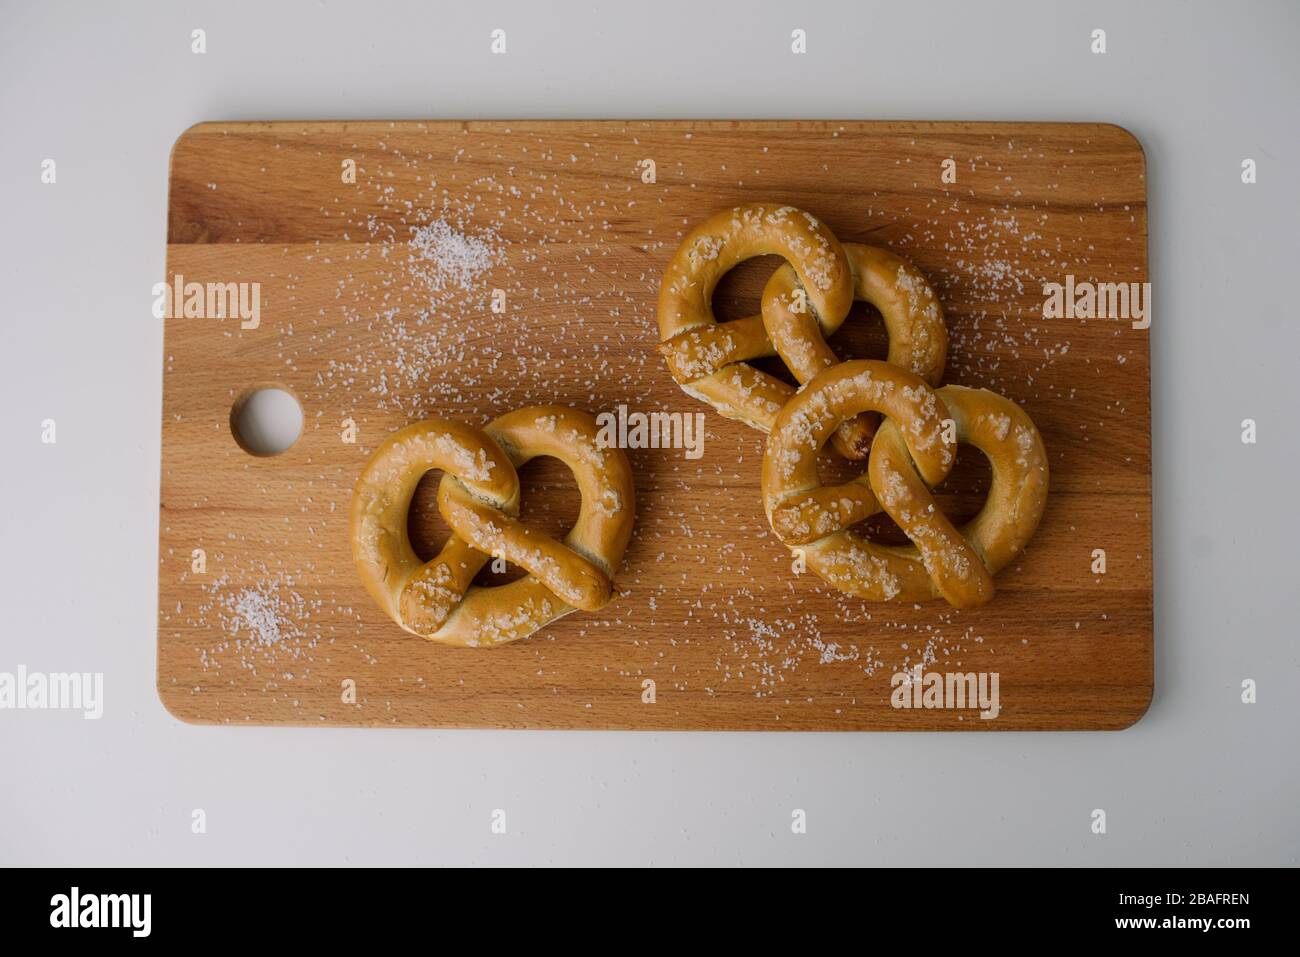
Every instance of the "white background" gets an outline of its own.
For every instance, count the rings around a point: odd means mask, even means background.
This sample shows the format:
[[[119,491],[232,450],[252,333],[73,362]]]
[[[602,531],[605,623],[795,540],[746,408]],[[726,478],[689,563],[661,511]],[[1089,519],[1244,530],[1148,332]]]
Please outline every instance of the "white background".
[[[0,864],[437,863],[1297,864],[1300,857],[1300,588],[1297,584],[1297,274],[1300,3],[997,4],[648,2],[635,4],[317,3],[15,4],[0,9],[0,272],[4,296],[0,321],[0,670],[104,671],[106,715],[96,723],[67,712],[0,711]],[[1149,176],[1156,543],[1156,696],[1149,714],[1128,732],[1103,734],[645,734],[218,728],[184,726],[164,712],[154,688],[162,321],[151,318],[151,288],[164,271],[167,156],[176,135],[200,119],[793,118],[1075,120],[1119,122],[1146,145]],[[509,55],[489,54],[489,32],[507,29]],[[509,834],[489,834],[491,809],[508,810]],[[808,30],[808,55],[789,53],[792,28]],[[1259,681],[1259,704],[1239,702],[1241,679]],[[1259,161],[1258,184],[1239,182],[1243,157]],[[42,419],[58,420],[58,445],[40,444]],[[1089,53],[1091,29],[1107,30],[1109,53]],[[808,811],[808,834],[790,834],[791,809]],[[1091,809],[1106,809],[1109,834],[1090,833]],[[1241,444],[1243,418],[1258,420],[1258,445]],[[40,162],[57,159],[57,185],[40,184]],[[207,811],[208,834],[190,833],[191,809]],[[192,28],[207,30],[208,53],[190,53]]]

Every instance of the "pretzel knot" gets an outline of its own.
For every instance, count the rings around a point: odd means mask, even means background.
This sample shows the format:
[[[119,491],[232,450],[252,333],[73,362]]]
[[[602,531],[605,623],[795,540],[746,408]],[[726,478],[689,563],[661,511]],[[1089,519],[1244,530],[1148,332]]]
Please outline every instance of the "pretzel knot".
[[[934,390],[920,377],[877,360],[846,362],[820,372],[780,411],[771,431],[762,467],[762,492],[769,523],[783,544],[802,548],[808,567],[834,587],[863,599],[921,601],[941,597],[960,609],[987,603],[994,594],[993,575],[1021,552],[1038,526],[1046,501],[1049,474],[1046,454],[1034,423],[1016,404],[991,392],[950,385]],[[977,516],[958,531],[937,508],[930,491],[951,473],[957,442],[975,446],[990,460],[992,477],[987,500]],[[841,486],[822,486],[815,458],[839,425],[865,412],[881,413],[885,418],[870,449],[867,474]],[[884,546],[865,539],[849,527],[884,509],[913,542],[911,546]],[[951,420],[953,441],[946,441],[945,420]]]
[[[943,374],[948,338],[941,306],[922,274],[912,264],[882,249],[851,243],[842,245],[825,225],[808,213],[789,206],[752,204],[718,212],[689,232],[674,255],[661,285],[658,303],[659,347],[675,380],[689,394],[707,402],[723,415],[769,433],[780,410],[796,392],[791,385],[746,363],[777,354],[802,384],[839,360],[826,341],[843,323],[855,298],[875,305],[881,313],[890,339],[888,361],[937,385]],[[760,315],[718,323],[710,305],[718,280],[740,262],[767,253],[787,259],[765,285]],[[845,457],[866,458],[879,417],[866,414],[844,422],[834,435],[835,446]]]
[[[368,592],[392,619],[409,632],[442,643],[465,646],[498,645],[519,640],[575,609],[596,610],[611,600],[614,573],[631,538],[635,508],[634,486],[629,462],[621,449],[600,447],[597,422],[587,414],[558,406],[533,406],[502,415],[482,429],[441,419],[424,420],[395,432],[379,446],[358,480],[351,505],[351,534],[354,558]],[[577,521],[562,543],[519,522],[520,486],[517,469],[535,456],[552,456],[564,462],[575,475],[582,499]],[[438,491],[438,510],[452,531],[438,556],[425,563],[414,553],[407,530],[408,511],[420,478],[434,468],[444,472]],[[495,556],[527,570],[529,575],[504,585],[484,588],[470,584],[477,573]]]

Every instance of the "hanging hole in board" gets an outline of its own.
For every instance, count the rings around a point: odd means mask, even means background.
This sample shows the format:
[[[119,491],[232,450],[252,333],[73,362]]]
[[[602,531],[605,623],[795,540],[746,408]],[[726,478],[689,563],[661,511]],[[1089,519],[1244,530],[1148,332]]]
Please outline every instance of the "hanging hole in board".
[[[280,385],[271,384],[247,388],[235,401],[230,414],[230,424],[233,437],[242,449],[252,455],[262,457],[278,455],[289,449],[298,439],[302,431],[303,417],[301,404],[292,393]]]

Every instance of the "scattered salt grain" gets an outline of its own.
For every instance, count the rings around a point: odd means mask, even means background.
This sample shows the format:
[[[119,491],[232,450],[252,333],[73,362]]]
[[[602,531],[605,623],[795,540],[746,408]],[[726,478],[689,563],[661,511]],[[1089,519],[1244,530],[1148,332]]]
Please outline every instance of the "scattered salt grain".
[[[413,237],[410,242],[412,269],[433,291],[441,291],[452,285],[468,291],[473,289],[481,276],[495,265],[500,255],[499,240],[494,230],[489,229],[474,235],[459,231],[443,218],[438,218],[426,224],[412,229]]]

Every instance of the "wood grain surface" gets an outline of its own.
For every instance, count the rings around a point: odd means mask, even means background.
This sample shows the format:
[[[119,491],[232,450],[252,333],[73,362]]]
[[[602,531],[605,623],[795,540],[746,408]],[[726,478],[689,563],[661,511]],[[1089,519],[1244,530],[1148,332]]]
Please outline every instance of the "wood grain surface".
[[[529,122],[205,123],[184,132],[171,154],[167,281],[260,283],[260,324],[213,317],[165,318],[157,681],[164,705],[181,720],[208,723],[654,729],[973,730],[1126,728],[1146,711],[1153,684],[1148,334],[1122,319],[1043,318],[1044,283],[1147,281],[1145,158],[1132,135],[1113,125],[829,122]],[[998,575],[995,600],[981,609],[862,603],[792,570],[790,556],[766,527],[758,491],[764,437],[684,395],[655,354],[657,282],[685,230],[713,210],[756,200],[791,204],[820,216],[842,241],[870,242],[909,258],[930,278],[946,311],[952,346],[944,381],[993,389],[1020,403],[1040,428],[1053,471],[1045,519],[1022,559]],[[555,402],[600,411],[704,413],[704,450],[630,449],[638,496],[637,528],[609,607],[572,615],[518,644],[484,651],[446,648],[404,633],[369,601],[351,564],[347,509],[358,470],[388,432],[432,414],[480,424],[519,406]],[[970,709],[902,709],[891,706],[891,676],[921,663],[927,672],[998,673],[1000,714],[989,721]],[[273,383],[293,392],[304,409],[303,435],[281,456],[252,457],[233,438],[231,408],[249,389]],[[524,467],[523,520],[561,536],[576,514],[577,494],[564,467],[545,459]],[[762,259],[733,271],[714,299],[721,318],[752,314],[774,262]],[[939,491],[939,503],[958,521],[978,511],[989,470],[972,452]],[[843,357],[884,356],[879,316],[861,305],[832,342]],[[433,502],[436,475],[422,483],[410,525],[418,550],[431,555],[445,531]],[[1094,549],[1105,549],[1106,573],[1094,573]],[[896,541],[897,531],[875,521],[874,534]],[[491,310],[493,290],[504,292],[504,312]],[[827,474],[852,474],[828,457]],[[951,157],[957,182],[940,180]]]

